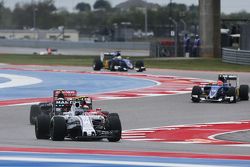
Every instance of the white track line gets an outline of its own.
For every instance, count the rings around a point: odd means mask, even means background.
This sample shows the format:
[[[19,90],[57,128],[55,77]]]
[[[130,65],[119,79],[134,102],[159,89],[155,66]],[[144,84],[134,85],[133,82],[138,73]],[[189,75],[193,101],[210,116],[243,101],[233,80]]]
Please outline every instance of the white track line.
[[[30,85],[37,84],[42,82],[43,81],[37,78],[26,76],[17,75],[9,74],[0,74],[0,77],[9,79],[11,81],[3,82],[5,83],[0,83],[0,88],[8,88],[12,87],[25,86]]]

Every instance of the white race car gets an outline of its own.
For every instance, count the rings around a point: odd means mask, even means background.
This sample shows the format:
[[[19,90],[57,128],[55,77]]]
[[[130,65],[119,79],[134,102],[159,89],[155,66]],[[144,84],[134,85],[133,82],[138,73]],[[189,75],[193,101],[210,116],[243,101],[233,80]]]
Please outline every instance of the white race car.
[[[46,48],[46,50],[44,51],[37,52],[33,52],[33,54],[40,55],[63,55],[63,53],[59,52],[58,49],[52,48]]]
[[[118,113],[110,113],[102,111],[98,108],[94,110],[85,105],[82,105],[83,101],[77,99],[72,101],[71,107],[69,111],[62,109],[61,114],[54,114],[52,117],[47,115],[39,115],[36,120],[35,129],[36,139],[48,139],[50,138],[55,141],[61,141],[66,138],[74,140],[100,140],[105,138],[112,142],[116,142],[121,139],[121,135],[122,129],[120,119]]]

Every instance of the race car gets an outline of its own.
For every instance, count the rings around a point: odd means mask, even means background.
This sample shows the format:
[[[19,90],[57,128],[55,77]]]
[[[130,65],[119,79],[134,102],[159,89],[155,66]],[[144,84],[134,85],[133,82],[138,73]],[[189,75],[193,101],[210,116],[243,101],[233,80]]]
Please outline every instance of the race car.
[[[29,115],[30,124],[34,125],[36,120],[37,116],[42,114],[49,115],[52,111],[56,109],[55,106],[56,103],[61,101],[61,99],[69,101],[73,98],[77,96],[77,91],[75,90],[62,90],[58,89],[53,91],[53,96],[51,101],[46,102],[32,105],[30,109],[30,117]],[[91,104],[92,106],[92,102],[91,100]]]
[[[39,139],[50,139],[50,138],[54,141],[63,141],[66,137],[66,139],[77,140],[100,140],[106,138],[110,142],[116,142],[121,139],[121,135],[122,129],[120,119],[118,113],[110,113],[106,111],[103,111],[99,108],[95,109],[91,109],[86,105],[84,103],[81,99],[77,98],[72,101],[71,106],[69,110],[62,108],[60,112],[58,109],[56,114],[54,111],[52,118],[47,115],[39,115],[36,120],[35,129],[36,138]]]
[[[202,101],[209,102],[224,102],[235,103],[240,100],[249,100],[249,86],[247,85],[239,85],[239,79],[237,75],[231,74],[219,74],[217,83],[209,83],[203,86],[194,86],[192,90],[191,96],[191,100],[196,103],[198,103]]]
[[[126,71],[135,69],[138,72],[142,72],[146,70],[146,69],[144,66],[144,62],[140,60],[137,61],[136,60],[134,64],[130,59],[127,58],[127,59],[121,57],[121,53],[119,51],[108,53],[102,53],[100,56],[100,58],[95,59],[93,63],[93,70],[98,71],[100,71],[102,68],[107,69],[111,71]]]
[[[38,55],[63,55],[63,53],[59,52],[58,49],[52,48],[46,48],[46,50],[44,51],[37,52],[33,52],[33,54]]]

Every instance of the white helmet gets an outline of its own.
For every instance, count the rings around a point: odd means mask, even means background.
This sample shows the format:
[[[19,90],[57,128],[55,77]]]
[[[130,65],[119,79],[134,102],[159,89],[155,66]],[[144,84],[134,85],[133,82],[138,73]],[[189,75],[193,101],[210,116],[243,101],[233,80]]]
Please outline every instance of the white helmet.
[[[90,109],[89,108],[89,106],[87,105],[83,105],[83,109],[86,110]]]

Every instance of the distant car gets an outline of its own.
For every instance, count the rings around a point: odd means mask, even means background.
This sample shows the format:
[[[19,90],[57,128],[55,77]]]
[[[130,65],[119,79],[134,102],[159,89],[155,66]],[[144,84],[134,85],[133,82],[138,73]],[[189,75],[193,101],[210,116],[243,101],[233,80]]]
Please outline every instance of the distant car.
[[[50,139],[50,138],[54,141],[62,141],[66,138],[73,140],[100,140],[106,138],[110,142],[116,142],[121,139],[121,135],[122,129],[120,119],[118,113],[110,113],[106,111],[104,112],[99,108],[95,109],[91,109],[83,103],[82,99],[75,98],[72,102],[70,109],[68,111],[63,109],[57,113],[53,112],[52,117],[44,115],[39,115],[36,120],[35,129],[36,138],[39,139]]]
[[[237,75],[229,74],[219,74],[218,77],[218,82],[216,83],[210,83],[203,86],[194,86],[192,90],[191,96],[191,100],[196,103],[203,101],[208,102],[224,102],[235,103],[240,100],[249,100],[249,86],[247,85],[239,85],[239,79]]]
[[[59,49],[51,48],[46,48],[46,50],[44,51],[37,52],[33,52],[33,54],[42,55],[64,55],[62,53],[57,50]]]
[[[107,69],[111,71],[126,71],[135,69],[137,72],[141,72],[146,70],[144,63],[142,60],[139,60],[134,62],[127,58],[126,59],[121,57],[121,53],[118,51],[115,52],[100,54],[100,58],[95,59],[93,63],[93,70],[98,71],[100,71],[102,68]]]
[[[34,125],[38,115],[49,115],[54,110],[58,110],[56,109],[64,106],[60,105],[55,105],[58,104],[62,101],[69,101],[73,98],[77,96],[77,91],[75,90],[54,90],[53,92],[53,96],[51,101],[46,102],[32,105],[30,109],[30,114],[29,118],[30,120],[30,124]],[[62,93],[64,97],[64,98],[61,99],[58,95],[61,93]],[[91,102],[92,104],[92,101]]]

